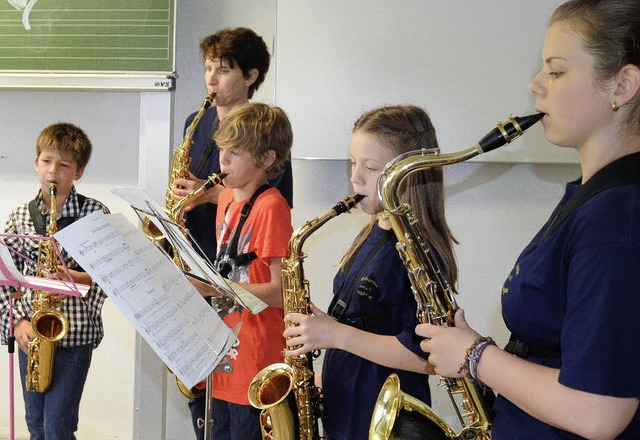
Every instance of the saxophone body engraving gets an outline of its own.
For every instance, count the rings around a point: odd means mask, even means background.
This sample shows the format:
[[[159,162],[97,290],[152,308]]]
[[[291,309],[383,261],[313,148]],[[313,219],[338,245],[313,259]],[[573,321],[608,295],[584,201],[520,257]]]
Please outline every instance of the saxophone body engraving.
[[[28,359],[26,379],[26,390],[43,393],[47,391],[51,383],[56,344],[67,334],[69,325],[66,317],[60,310],[62,300],[56,300],[45,291],[37,290],[34,294],[31,323],[35,338],[29,342],[27,353]],[[38,250],[38,266],[35,275],[42,277],[57,270],[57,257],[51,241],[41,241]],[[49,191],[51,199],[50,210],[50,220],[45,234],[50,237],[57,232],[56,185],[50,182]]]
[[[313,359],[318,356],[312,352],[299,356],[285,356],[285,362],[268,366],[256,375],[249,388],[249,400],[252,406],[262,410],[261,419],[262,438],[266,440],[320,440],[318,425],[320,398],[319,390],[314,384]],[[283,261],[282,280],[285,314],[294,313],[310,314],[310,301],[309,284],[304,275],[303,261],[306,257],[302,250],[303,245],[307,238],[332,218],[349,211],[363,198],[359,195],[352,195],[343,199],[324,215],[313,219],[294,231],[289,242],[290,256]]]
[[[432,153],[425,150],[406,153],[388,164],[378,180],[378,194],[398,241],[397,248],[407,270],[417,304],[417,314],[420,322],[452,327],[458,307],[454,292],[437,260],[432,255],[429,244],[418,221],[413,215],[409,205],[401,202],[400,188],[403,181],[409,174],[429,168],[457,163],[509,143],[542,118],[542,113],[523,117],[511,117],[506,123],[500,123],[474,146],[456,153],[444,154]],[[369,433],[369,440],[383,440],[401,438],[393,434],[394,424],[399,424],[403,417],[419,415],[423,422],[422,434],[429,439],[441,439],[490,440],[493,401],[495,397],[491,390],[483,390],[469,378],[453,379],[441,378],[441,385],[445,387],[452,401],[457,416],[463,430],[458,434],[426,404],[401,391],[398,377],[394,373],[384,383],[375,406]]]

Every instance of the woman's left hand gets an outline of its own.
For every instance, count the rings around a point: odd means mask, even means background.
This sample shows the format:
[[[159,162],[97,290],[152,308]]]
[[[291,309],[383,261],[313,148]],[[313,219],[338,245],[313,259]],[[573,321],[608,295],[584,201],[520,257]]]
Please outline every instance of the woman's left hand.
[[[455,319],[455,327],[446,327],[429,324],[419,324],[416,328],[416,334],[427,338],[421,342],[420,346],[423,351],[430,353],[428,361],[434,368],[436,373],[445,377],[463,377],[464,373],[461,370],[461,365],[465,362],[467,354],[467,349],[481,336],[468,325],[464,317],[464,313],[461,309],[456,312]]]

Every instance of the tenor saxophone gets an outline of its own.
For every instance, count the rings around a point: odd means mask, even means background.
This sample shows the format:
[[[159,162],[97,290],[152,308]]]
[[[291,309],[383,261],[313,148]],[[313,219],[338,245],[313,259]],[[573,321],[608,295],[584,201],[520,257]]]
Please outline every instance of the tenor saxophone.
[[[253,380],[249,388],[248,397],[252,406],[262,410],[260,418],[262,436],[263,440],[320,440],[318,425],[320,394],[319,390],[314,384],[313,360],[319,353],[307,353],[299,356],[285,356],[285,362],[271,365],[260,371]],[[310,302],[309,283],[304,276],[303,262],[306,257],[302,250],[302,246],[308,237],[331,219],[352,209],[364,197],[360,195],[351,195],[338,202],[329,212],[308,222],[293,232],[288,244],[290,256],[283,260],[282,281],[285,314],[294,313],[310,314]],[[295,325],[288,322],[288,326]]]
[[[34,290],[33,309],[31,323],[35,338],[29,342],[27,352],[28,358],[26,380],[26,390],[43,393],[47,391],[51,383],[52,374],[56,345],[67,333],[69,328],[68,319],[60,310],[62,300],[57,300],[45,291]],[[57,270],[57,258],[52,241],[40,241],[38,252],[36,275],[42,277]],[[57,188],[54,183],[50,183],[49,190],[51,200],[50,209],[50,220],[45,234],[51,238],[57,231],[57,219],[56,196]]]
[[[429,243],[418,221],[413,215],[409,204],[401,202],[400,190],[402,181],[412,173],[429,168],[457,163],[502,146],[509,143],[542,118],[542,113],[521,117],[510,117],[508,121],[500,123],[474,146],[456,153],[440,154],[429,152],[425,150],[406,153],[400,156],[386,166],[378,181],[378,194],[392,228],[398,239],[397,248],[407,270],[418,307],[417,315],[420,322],[453,327],[455,313],[458,309],[455,294],[437,260],[433,258]],[[377,399],[369,431],[369,440],[382,440],[404,438],[394,430],[394,425],[400,425],[405,417],[412,417],[415,424],[416,414],[421,416],[419,423],[422,427],[423,438],[440,439],[491,440],[492,407],[495,396],[491,390],[483,390],[473,380],[466,378],[454,379],[442,378],[442,384],[447,390],[463,430],[458,434],[426,404],[401,391],[398,376],[394,374],[385,381]]]

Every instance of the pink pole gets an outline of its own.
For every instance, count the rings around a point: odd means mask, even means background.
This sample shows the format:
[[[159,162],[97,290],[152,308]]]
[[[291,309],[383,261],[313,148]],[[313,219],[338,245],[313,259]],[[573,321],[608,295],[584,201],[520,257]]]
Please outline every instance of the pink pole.
[[[15,339],[13,331],[13,292],[9,296],[9,440],[14,440],[14,368],[14,359]]]

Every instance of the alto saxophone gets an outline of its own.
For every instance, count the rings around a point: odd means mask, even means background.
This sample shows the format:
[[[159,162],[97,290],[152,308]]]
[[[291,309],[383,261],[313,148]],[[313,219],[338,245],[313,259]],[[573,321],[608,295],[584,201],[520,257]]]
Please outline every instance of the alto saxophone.
[[[262,410],[260,420],[263,440],[316,440],[320,439],[318,426],[320,391],[314,384],[313,358],[317,357],[317,353],[307,353],[299,356],[285,356],[285,363],[274,364],[265,368],[256,375],[249,388],[248,395],[251,405]],[[302,251],[302,247],[307,238],[332,218],[349,211],[364,197],[360,195],[352,195],[341,200],[325,215],[313,219],[294,231],[288,243],[290,256],[283,260],[282,280],[285,315],[291,313],[310,314],[310,302],[309,283],[304,276],[303,262],[306,256]]]
[[[180,210],[176,210],[176,206],[179,202],[172,198],[172,190],[175,180],[180,178],[189,179],[190,163],[190,151],[193,144],[193,134],[202,117],[212,104],[216,94],[213,93],[206,96],[199,110],[191,123],[185,131],[182,143],[174,151],[167,188],[165,195],[165,211],[174,222],[184,226],[184,220],[181,215],[179,219],[170,216],[178,214],[182,214]],[[162,233],[147,217],[143,221],[143,229],[148,238],[155,242],[161,242],[164,238]]]
[[[202,186],[190,193],[173,205],[168,214],[172,221],[182,227],[185,225],[184,210],[187,205],[192,202],[203,196],[206,191],[220,183],[226,177],[227,173],[211,174]],[[177,387],[182,394],[187,398],[192,399],[204,395],[205,390],[200,390],[195,387],[189,389],[178,377],[174,375]],[[173,261],[180,269],[186,272],[191,270],[174,248],[173,253]]]
[[[47,291],[35,290],[34,295],[31,323],[35,338],[28,343],[28,359],[26,379],[26,390],[43,393],[47,391],[50,386],[55,355],[55,349],[58,342],[67,334],[69,326],[67,317],[60,311],[61,300],[55,300]],[[57,271],[57,257],[51,241],[41,241],[39,246],[37,263],[36,276],[43,277]],[[45,234],[50,237],[57,233],[56,185],[50,182],[49,191],[51,200],[50,209],[50,220]]]
[[[205,97],[199,110],[185,132],[182,143],[174,150],[167,189],[165,195],[165,211],[172,222],[184,228],[186,221],[184,214],[184,210],[187,205],[203,195],[206,190],[220,183],[226,175],[222,174],[218,175],[212,174],[202,186],[177,202],[172,196],[172,189],[177,178],[189,178],[190,164],[190,151],[193,144],[193,134],[202,117],[212,104],[216,94],[212,93]],[[151,241],[161,243],[166,239],[163,234],[147,216],[142,222],[142,228],[145,234]],[[189,389],[175,376],[176,384],[181,393],[190,400],[204,394],[204,390],[200,391],[195,388]],[[175,249],[171,249],[174,263],[183,271],[191,270]],[[170,248],[165,242],[162,246],[166,249]]]
[[[429,244],[418,221],[411,212],[411,206],[401,202],[399,190],[404,179],[412,173],[428,168],[458,163],[509,143],[542,118],[542,113],[521,117],[511,117],[506,123],[500,123],[473,147],[459,152],[447,154],[430,153],[425,150],[407,153],[400,156],[386,166],[378,181],[378,194],[398,241],[397,248],[407,270],[418,307],[417,314],[419,322],[445,326],[454,326],[454,315],[458,308],[453,291],[437,261],[432,256]],[[402,438],[401,434],[394,433],[394,426],[403,423],[403,416],[413,417],[415,423],[417,413],[419,415],[423,438],[440,439],[491,440],[492,405],[495,397],[491,390],[483,390],[469,378],[452,379],[442,378],[442,383],[449,394],[462,428],[458,434],[427,405],[411,396],[401,392],[398,376],[393,374],[384,383],[375,406],[369,433],[369,440],[382,440]]]

